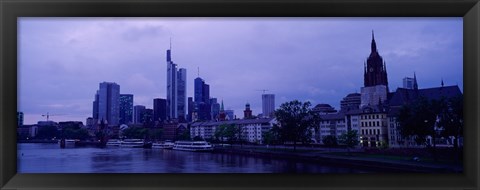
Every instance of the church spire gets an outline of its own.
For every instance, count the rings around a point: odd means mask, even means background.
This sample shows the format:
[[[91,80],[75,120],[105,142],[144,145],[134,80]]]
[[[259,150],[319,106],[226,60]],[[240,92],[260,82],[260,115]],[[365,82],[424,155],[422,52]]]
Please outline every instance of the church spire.
[[[413,86],[414,90],[418,90],[418,85],[416,77],[416,73],[414,71],[414,82]]]
[[[376,42],[375,41],[374,36],[374,32],[372,29],[372,37],[371,50],[372,54],[373,52],[377,52]]]
[[[220,111],[222,111],[223,113],[224,109],[223,99],[222,99]]]

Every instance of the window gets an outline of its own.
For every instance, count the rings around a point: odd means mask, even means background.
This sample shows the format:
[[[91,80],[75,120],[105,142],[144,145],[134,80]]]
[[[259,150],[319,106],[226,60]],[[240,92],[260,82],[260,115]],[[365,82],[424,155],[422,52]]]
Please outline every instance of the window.
[[[377,121],[377,126],[380,126],[379,121]]]

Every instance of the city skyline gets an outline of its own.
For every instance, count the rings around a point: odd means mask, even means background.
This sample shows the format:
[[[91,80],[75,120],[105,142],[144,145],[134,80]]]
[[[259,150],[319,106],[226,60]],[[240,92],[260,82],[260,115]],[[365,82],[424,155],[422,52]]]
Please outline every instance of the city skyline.
[[[120,94],[134,94],[134,104],[153,108],[153,98],[166,98],[166,75],[165,52],[169,47],[169,39],[172,38],[172,59],[178,67],[187,69],[187,97],[194,97],[194,80],[198,75],[210,85],[210,96],[225,102],[225,109],[232,109],[241,118],[246,103],[250,103],[254,116],[262,113],[262,92],[258,89],[267,89],[276,96],[276,107],[288,100],[312,101],[312,106],[321,103],[328,103],[338,110],[341,99],[350,93],[359,92],[363,84],[363,67],[370,50],[371,33],[374,29],[377,47],[387,66],[390,92],[402,86],[402,78],[412,77],[415,71],[420,88],[438,87],[442,79],[448,85],[458,85],[463,92],[463,59],[462,18],[397,18],[393,19],[367,18],[297,18],[261,18],[240,19],[236,18],[179,18],[119,19],[94,18],[64,19],[54,18],[21,18],[19,22],[19,111],[24,112],[25,124],[33,124],[40,120],[46,120],[41,115],[46,113],[67,115],[49,118],[55,121],[69,120],[82,121],[91,116],[91,103],[94,99],[95,88],[103,81],[114,82],[121,86]]]

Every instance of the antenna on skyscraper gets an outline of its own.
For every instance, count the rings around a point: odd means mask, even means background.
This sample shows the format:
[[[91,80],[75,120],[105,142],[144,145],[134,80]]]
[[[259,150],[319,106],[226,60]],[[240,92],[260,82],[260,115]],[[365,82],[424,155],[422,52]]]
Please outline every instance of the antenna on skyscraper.
[[[172,49],[171,36],[170,38],[170,51]]]
[[[199,77],[199,67],[197,67],[197,77]]]

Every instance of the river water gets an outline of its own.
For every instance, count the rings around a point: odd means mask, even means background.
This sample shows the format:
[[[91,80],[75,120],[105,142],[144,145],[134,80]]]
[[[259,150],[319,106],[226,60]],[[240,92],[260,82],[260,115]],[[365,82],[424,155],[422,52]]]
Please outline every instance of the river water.
[[[215,153],[203,152],[189,152],[172,150],[156,149],[126,148],[95,148],[91,147],[77,148],[69,148],[61,149],[58,144],[26,143],[17,144],[17,153],[18,163],[17,167],[18,173],[371,173],[371,171],[342,167],[330,166],[323,164],[304,161],[299,161],[283,159],[273,159],[250,156]]]

